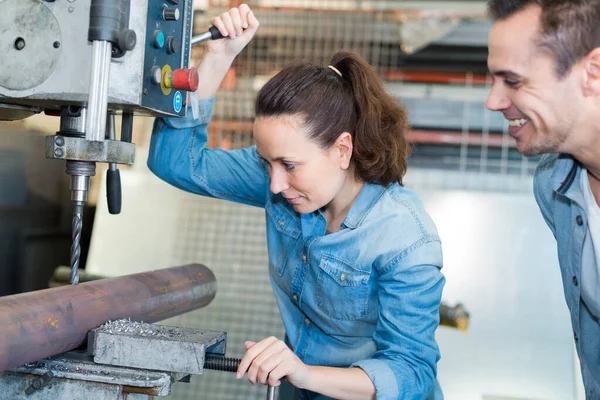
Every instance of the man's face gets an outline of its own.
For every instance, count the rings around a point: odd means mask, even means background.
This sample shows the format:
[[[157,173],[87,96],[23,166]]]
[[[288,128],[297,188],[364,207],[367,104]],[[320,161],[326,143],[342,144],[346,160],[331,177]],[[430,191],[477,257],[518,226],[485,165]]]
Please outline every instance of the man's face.
[[[568,139],[581,123],[580,118],[583,99],[578,81],[577,68],[572,68],[563,78],[558,78],[555,69],[555,59],[537,46],[536,41],[539,36],[541,9],[538,5],[532,5],[504,20],[497,21],[490,32],[488,66],[494,77],[492,89],[485,104],[491,111],[501,111],[509,122],[509,134],[516,139],[518,149],[524,156],[533,156],[545,153],[566,152]]]

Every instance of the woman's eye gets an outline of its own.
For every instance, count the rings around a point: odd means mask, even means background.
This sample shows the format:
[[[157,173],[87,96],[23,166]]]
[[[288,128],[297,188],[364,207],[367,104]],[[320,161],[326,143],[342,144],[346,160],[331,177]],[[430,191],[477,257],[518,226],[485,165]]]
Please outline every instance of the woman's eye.
[[[284,167],[288,170],[294,170],[296,166],[296,164],[292,163],[283,162]]]

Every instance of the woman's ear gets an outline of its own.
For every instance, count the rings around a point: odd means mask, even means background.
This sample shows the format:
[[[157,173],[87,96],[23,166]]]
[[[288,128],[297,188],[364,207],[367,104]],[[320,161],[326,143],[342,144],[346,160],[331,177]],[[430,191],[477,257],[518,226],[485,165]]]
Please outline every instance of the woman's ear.
[[[353,151],[352,135],[347,132],[343,132],[337,139],[334,145],[334,149],[336,150],[336,155],[339,155],[340,169],[346,170],[350,167],[350,163]]]

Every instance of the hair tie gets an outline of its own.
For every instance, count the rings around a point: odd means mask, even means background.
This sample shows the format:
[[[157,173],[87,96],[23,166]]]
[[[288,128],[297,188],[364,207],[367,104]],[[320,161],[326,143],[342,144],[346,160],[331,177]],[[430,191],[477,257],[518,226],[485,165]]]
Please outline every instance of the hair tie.
[[[340,71],[338,69],[331,65],[328,65],[328,69],[329,68],[339,75],[341,78],[342,76],[342,75]]]

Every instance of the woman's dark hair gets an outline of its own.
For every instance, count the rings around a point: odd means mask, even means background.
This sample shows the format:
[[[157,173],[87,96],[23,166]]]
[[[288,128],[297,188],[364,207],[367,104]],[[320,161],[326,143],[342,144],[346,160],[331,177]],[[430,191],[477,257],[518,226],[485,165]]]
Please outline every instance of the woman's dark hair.
[[[397,100],[387,93],[379,76],[366,61],[356,54],[344,51],[335,54],[329,64],[336,69],[305,63],[296,64],[283,69],[263,86],[257,96],[255,106],[256,117],[274,117],[288,115],[300,115],[303,119],[305,128],[310,139],[324,149],[331,147],[342,132],[348,132],[352,135],[353,143],[352,163],[357,178],[365,182],[382,184],[386,186],[395,182],[401,183],[407,168],[406,159],[410,153],[410,146],[407,140],[408,124],[407,113]]]

